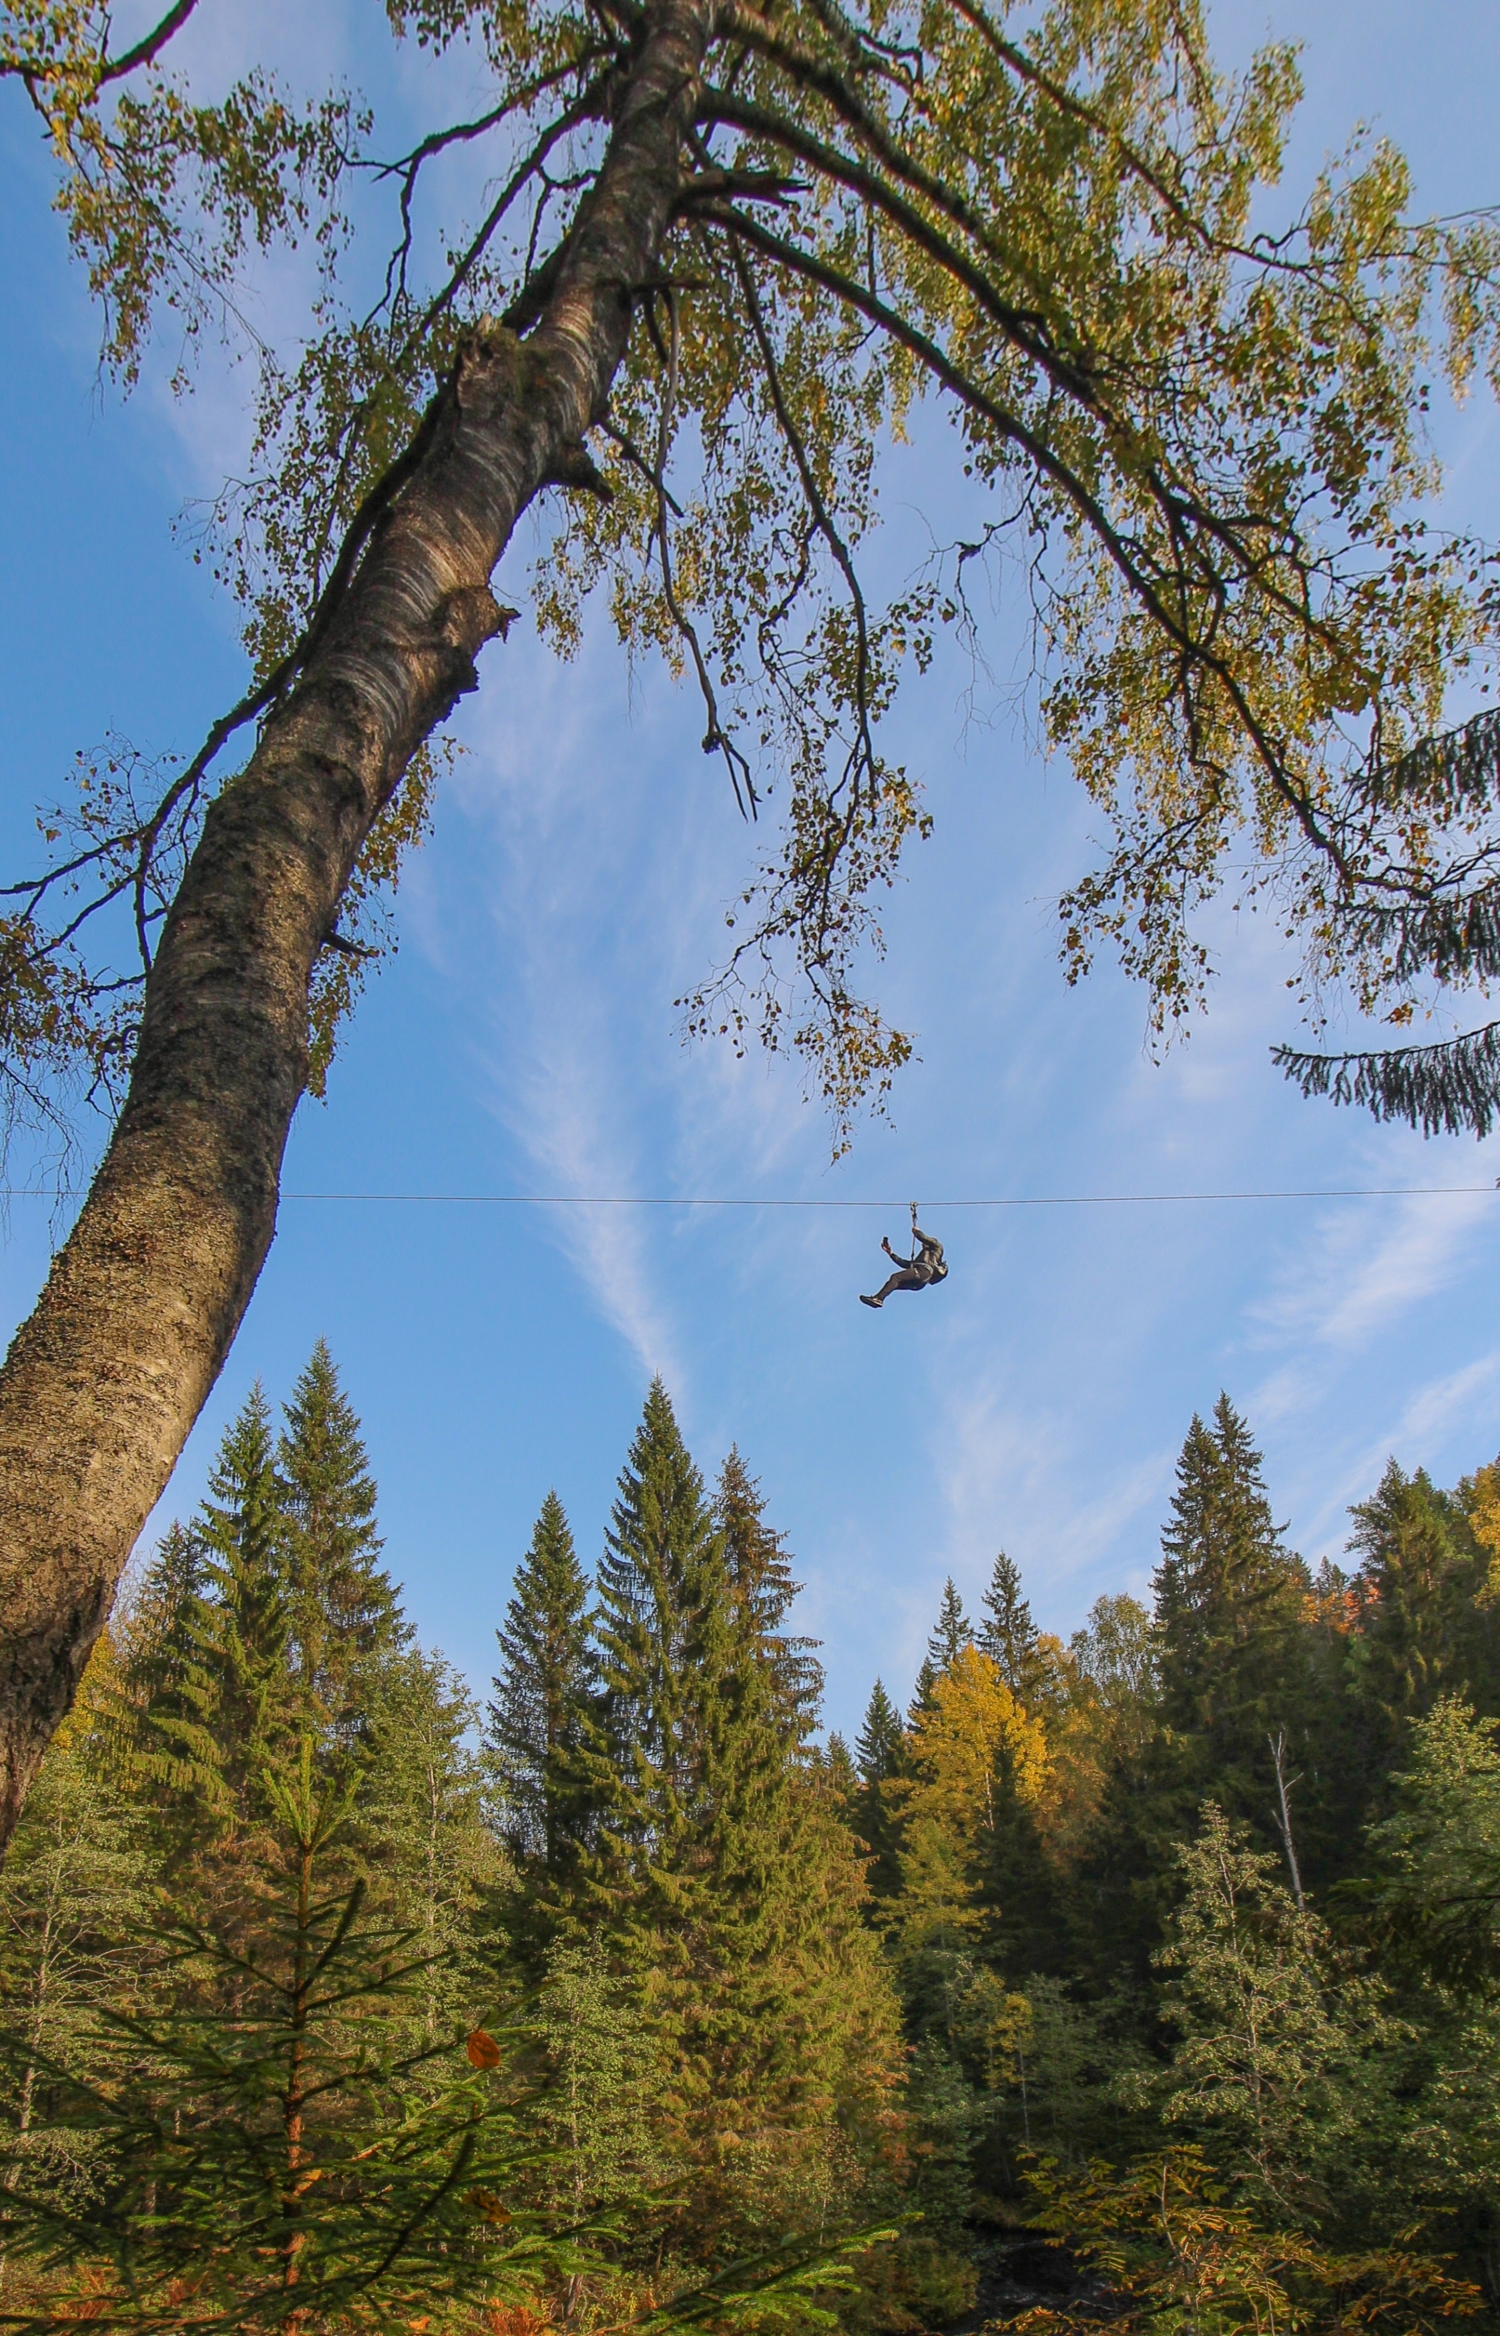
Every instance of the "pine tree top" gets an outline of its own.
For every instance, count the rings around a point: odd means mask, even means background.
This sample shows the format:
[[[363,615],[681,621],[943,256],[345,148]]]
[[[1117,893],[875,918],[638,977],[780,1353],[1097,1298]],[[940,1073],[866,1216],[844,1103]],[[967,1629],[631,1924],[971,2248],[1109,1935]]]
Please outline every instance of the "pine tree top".
[[[321,1776],[343,1774],[367,1752],[367,1714],[383,1671],[409,1648],[413,1635],[379,1557],[374,1488],[356,1416],[344,1396],[327,1346],[320,1341],[295,1386],[279,1439],[259,1382],[225,1432],[210,1473],[208,1493],[190,1527],[171,1529],[144,1581],[122,1681],[124,1756],[144,1785],[176,1808],[185,1841],[193,1831],[195,1809],[233,1827],[255,1826],[265,1815],[258,1779],[288,1742],[307,1734],[316,1745]]]
[[[725,1572],[730,1594],[741,1607],[761,1657],[768,1666],[786,1723],[800,1739],[816,1728],[823,1691],[823,1672],[816,1658],[817,1640],[784,1632],[782,1625],[801,1586],[794,1580],[784,1535],[766,1524],[764,1495],[736,1447],[732,1447],[722,1466],[712,1509],[722,1540]]]
[[[868,1785],[881,1782],[900,1772],[905,1739],[901,1719],[881,1680],[877,1678],[873,1686],[860,1731],[855,1739],[854,1758],[861,1779]]]
[[[945,1582],[936,1625],[928,1641],[928,1657],[939,1672],[948,1669],[962,1649],[973,1641],[974,1633],[953,1579],[950,1575]]]
[[[737,1446],[732,1446],[722,1465],[715,1495],[716,1518],[725,1539],[726,1565],[730,1582],[763,1631],[776,1631],[802,1587],[792,1577],[791,1562],[786,1551],[785,1536],[765,1524],[765,1502],[758,1480],[752,1475]]]
[[[501,1663],[488,1713],[486,1751],[500,1790],[503,1824],[512,1845],[522,1856],[539,1860],[553,1879],[574,1862],[587,1827],[579,1771],[596,1674],[588,1578],[578,1560],[569,1523],[557,1493],[546,1494],[526,1553],[517,1569],[504,1623],[496,1634]]]
[[[1461,1498],[1436,1487],[1425,1468],[1408,1475],[1392,1457],[1373,1496],[1349,1509],[1353,1524],[1348,1546],[1361,1559],[1361,1570],[1378,1594],[1383,1578],[1421,1573],[1434,1578],[1448,1564],[1472,1561],[1472,1524]]]
[[[690,1758],[687,1736],[694,1726],[693,1697],[705,1682],[690,1679],[686,1649],[697,1646],[700,1670],[719,1664],[731,1606],[722,1542],[706,1498],[704,1482],[684,1443],[667,1392],[658,1378],[652,1382],[619,1484],[599,1573],[595,1624],[600,1684],[592,1759],[601,1790],[624,1795],[612,1821],[622,1841],[677,1824],[678,1777]]]
[[[841,1803],[848,1803],[855,1798],[860,1780],[860,1775],[845,1739],[837,1730],[828,1736],[821,1763],[822,1771],[829,1785]]]
[[[977,1644],[995,1660],[1013,1693],[1024,1693],[1030,1682],[1039,1635],[1022,1588],[1020,1572],[1003,1549],[995,1560],[990,1581],[982,1602],[986,1617],[980,1628]]]
[[[586,1640],[590,1584],[578,1559],[567,1515],[555,1491],[547,1492],[527,1550],[517,1568],[503,1626],[495,1634],[506,1664],[548,1655],[572,1639]]]
[[[1303,1561],[1286,1547],[1266,1494],[1261,1459],[1244,1420],[1222,1393],[1207,1424],[1195,1414],[1179,1458],[1170,1519],[1162,1535],[1163,1560],[1154,1577],[1154,1626],[1164,1717],[1181,1738],[1196,1733],[1215,1744],[1214,1760],[1254,1763],[1262,1757],[1266,1731],[1284,1723],[1297,1693],[1299,1634],[1312,1585]]]
[[[599,1574],[599,1589],[609,1628],[640,1615],[643,1601],[657,1593],[667,1573],[707,1558],[712,1545],[715,1562],[721,1562],[720,1546],[706,1502],[704,1482],[684,1443],[667,1390],[658,1376],[650,1384],[639,1424],[619,1478]]]
[[[1247,1424],[1221,1392],[1209,1426],[1195,1413],[1178,1460],[1170,1520],[1162,1534],[1163,1561],[1153,1579],[1159,1627],[1168,1632],[1181,1614],[1219,1601],[1252,1599],[1282,1590],[1292,1578],[1302,1578],[1301,1561],[1284,1547],[1284,1527],[1276,1524],[1263,1480],[1261,1455],[1254,1447]]]
[[[392,1653],[412,1640],[393,1582],[379,1561],[383,1543],[376,1524],[377,1489],[369,1465],[358,1418],[345,1395],[327,1344],[320,1338],[294,1387],[278,1446],[296,1653],[305,1681],[335,1708],[347,1700],[352,1672],[361,1659]]]
[[[281,1522],[282,1488],[276,1473],[270,1406],[258,1379],[223,1437],[208,1477],[208,1495],[199,1511],[198,1534],[213,1561],[223,1565],[252,1536],[269,1563]]]

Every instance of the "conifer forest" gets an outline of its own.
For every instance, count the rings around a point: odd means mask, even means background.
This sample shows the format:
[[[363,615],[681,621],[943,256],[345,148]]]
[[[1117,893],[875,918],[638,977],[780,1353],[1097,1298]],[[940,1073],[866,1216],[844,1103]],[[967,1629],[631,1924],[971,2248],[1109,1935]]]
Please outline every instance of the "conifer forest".
[[[1003,1552],[974,1614],[949,1580],[915,1682],[874,1682],[855,1742],[821,1736],[818,1651],[797,1629],[795,1564],[744,1456],[700,1472],[659,1380],[649,1390],[594,1570],[551,1492],[506,1592],[496,1553],[494,1690],[484,1702],[413,1633],[384,1560],[370,1455],[323,1344],[278,1409],[257,1388],[222,1441],[205,1502],[141,1567],[43,1767],[0,1881],[5,2143],[0,2205],[6,2326],[528,2331],[677,2325],[900,2336],[926,2330],[1405,2330],[1494,2317],[1500,2293],[1500,1465],[1444,1489],[1395,1461],[1352,1514],[1346,1564],[1311,1572],[1285,1543],[1248,1424],[1224,1395],[1183,1440],[1151,1601],[1103,1595],[1068,1644],[1035,1628],[1023,1580]]]

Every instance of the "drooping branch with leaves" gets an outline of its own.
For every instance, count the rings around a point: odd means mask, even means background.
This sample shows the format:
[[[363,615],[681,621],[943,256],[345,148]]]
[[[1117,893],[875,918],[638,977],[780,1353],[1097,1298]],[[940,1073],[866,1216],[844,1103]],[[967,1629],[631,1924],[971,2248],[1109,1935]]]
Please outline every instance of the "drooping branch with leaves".
[[[1484,553],[1436,528],[1423,412],[1438,368],[1459,385],[1492,360],[1496,234],[1486,220],[1413,226],[1403,163],[1378,145],[1326,174],[1277,235],[1257,225],[1298,87],[1292,54],[1269,49],[1237,80],[1214,71],[1197,7],[1160,0],[1059,0],[1040,13],[966,0],[846,9],[836,0],[440,0],[386,9],[392,33],[435,64],[460,47],[486,101],[392,156],[362,100],[288,93],[294,63],[207,91],[184,60],[213,0],[185,0],[124,48],[86,0],[10,0],[0,12],[0,66],[52,145],[67,228],[103,307],[105,361],[128,386],[168,312],[187,351],[240,323],[243,272],[263,251],[306,242],[319,265],[301,336],[253,348],[258,380],[250,460],[211,514],[208,554],[242,608],[251,670],[244,695],[181,765],[112,749],[43,825],[44,859],[14,875],[0,932],[0,998],[12,1110],[45,1118],[85,1086],[119,1114],[92,1192],[0,1377],[0,1573],[5,1600],[0,1808],[11,1822],[148,1513],[235,1335],[273,1231],[281,1153],[298,1097],[321,1082],[405,852],[424,830],[445,720],[512,619],[490,587],[521,514],[555,489],[530,595],[540,628],[566,655],[600,586],[628,651],[661,653],[703,693],[706,747],[768,842],[736,903],[730,956],[684,1004],[688,1025],[800,1054],[841,1132],[911,1051],[860,988],[860,960],[880,950],[877,903],[927,813],[879,734],[905,664],[925,664],[941,623],[970,628],[974,565],[1013,552],[1030,589],[1042,719],[1106,815],[1114,842],[1062,905],[1069,975],[1113,940],[1164,1027],[1194,1004],[1208,967],[1196,920],[1238,838],[1321,983],[1351,977],[1365,1005],[1409,1015],[1420,988],[1486,972],[1448,944],[1454,904],[1490,883],[1490,783],[1454,788],[1420,745],[1491,653],[1495,611]],[[864,580],[882,444],[926,403],[952,423],[974,526],[883,604]],[[450,217],[458,159],[473,203]]]

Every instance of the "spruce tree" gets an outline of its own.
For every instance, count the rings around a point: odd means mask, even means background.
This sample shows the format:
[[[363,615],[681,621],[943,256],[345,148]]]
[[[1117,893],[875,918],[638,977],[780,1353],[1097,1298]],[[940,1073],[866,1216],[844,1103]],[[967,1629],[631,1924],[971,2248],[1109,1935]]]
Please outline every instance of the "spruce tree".
[[[204,1549],[197,1536],[174,1521],[145,1569],[137,1594],[118,1625],[119,1656],[110,1715],[111,1753],[124,1777],[161,1804],[190,1790],[201,1722],[201,1700],[191,1666],[192,1624],[204,1590]]]
[[[831,1731],[820,1758],[815,1751],[813,1757],[814,1768],[820,1771],[841,1808],[849,1811],[856,1802],[861,1788],[859,1773],[846,1740],[840,1731]]]
[[[1179,2037],[1171,2065],[1164,2120],[1204,2143],[1217,2170],[1267,2214],[1305,2227],[1326,2215],[1362,2134],[1361,2060],[1386,2032],[1379,1982],[1342,1971],[1334,1943],[1317,1915],[1297,1907],[1279,1878],[1277,1857],[1252,1849],[1246,1833],[1209,1800],[1198,1835],[1177,1852],[1184,1885],[1169,1944],[1157,1961],[1168,1976],[1162,2004]]]
[[[265,1394],[258,1384],[225,1434],[210,1475],[208,1496],[188,1528],[172,1527],[149,1570],[127,1632],[122,1680],[129,1762],[149,1792],[216,1809],[220,1823],[253,1823],[259,1768],[306,1734],[313,1743],[321,1775],[346,1776],[370,1756],[366,1721],[384,1671],[408,1649],[412,1635],[380,1557],[375,1490],[357,1419],[342,1392],[327,1346],[320,1342],[296,1383],[278,1440]]]
[[[435,2297],[503,2288],[512,2208],[498,2201],[528,2170],[531,2148],[506,2103],[512,2080],[485,2076],[463,2053],[476,2001],[495,1984],[479,1970],[475,1916],[501,1876],[485,1810],[471,1699],[441,1661],[418,1653],[379,1558],[373,1479],[330,1358],[319,1348],[297,1386],[278,1453],[267,1400],[257,1387],[223,1439],[199,1515],[163,1540],[126,1627],[120,1686],[110,1699],[111,1740],[130,1799],[113,1844],[88,1837],[97,1910],[107,1910],[112,1865],[133,1841],[152,1849],[151,1887],[134,1917],[143,1948],[118,1926],[97,1957],[117,1983],[93,1992],[77,2045],[57,2020],[4,2038],[18,2102],[42,2102],[68,2178],[33,2182],[45,2162],[36,2124],[11,2161],[6,2210],[15,2242],[39,2265],[81,2249],[120,2275],[100,2314],[120,2322],[182,2315],[207,2327],[268,2325],[351,2311],[365,2324],[409,2326],[413,2280]],[[66,1737],[51,1757],[31,1806],[39,1820],[58,1802]],[[153,1985],[128,1984],[144,1951]]]
[[[189,1527],[173,1524],[157,1550],[126,1628],[120,1692],[122,1757],[144,1798],[155,1805],[163,1839],[174,1833],[180,1849],[203,1848],[215,1830],[233,1830],[251,1822],[261,1766],[280,1731],[296,1724],[301,1712],[293,1637],[284,1494],[276,1466],[270,1408],[258,1382],[221,1440],[209,1477],[207,1496]]]
[[[1123,1711],[1101,1711],[1105,1774],[1074,1883],[1074,1915],[1098,1989],[1129,1986],[1146,2001],[1152,1964],[1182,1885],[1176,1848],[1193,1833],[1200,1804],[1211,1795],[1231,1819],[1252,1825],[1261,1846],[1281,1857],[1276,1779],[1270,1741],[1281,1735],[1294,1772],[1309,1775],[1313,1682],[1306,1616],[1311,1584],[1301,1561],[1283,1546],[1246,1424],[1222,1394],[1208,1424],[1195,1415],[1183,1445],[1158,1569],[1149,1663],[1133,1648]]]
[[[1409,1727],[1456,1693],[1485,1713],[1500,1709],[1500,1609],[1491,1583],[1492,1554],[1477,1533],[1488,1468],[1449,1493],[1436,1486],[1423,1469],[1409,1475],[1392,1459],[1372,1497],[1352,1507],[1350,1548],[1360,1562],[1352,1576],[1326,1560],[1315,1585],[1308,1638],[1312,1732],[1299,1793],[1302,1856],[1315,1894],[1352,1878],[1363,1827],[1379,1820],[1392,1806],[1392,1773],[1406,1761]]]
[[[356,1728],[368,1678],[410,1638],[393,1584],[379,1562],[382,1545],[376,1526],[376,1494],[358,1419],[342,1390],[327,1344],[319,1339],[287,1402],[277,1451],[290,1630],[289,1654],[304,1690],[319,1703],[336,1729],[346,1736]]]
[[[899,1814],[886,1788],[907,1772],[906,1733],[882,1681],[877,1677],[853,1749],[860,1788],[851,1813],[854,1830],[871,1854],[869,1881],[872,1896],[878,1900],[895,1899],[901,1887],[902,1830]]]
[[[389,1853],[366,1825],[357,1805],[373,1759],[372,1714],[390,1700],[383,1683],[406,1660],[411,1634],[378,1556],[373,1487],[355,1417],[342,1397],[327,1349],[318,1349],[297,1384],[278,1451],[268,1403],[258,1384],[225,1434],[210,1476],[208,1496],[188,1529],[172,1528],[147,1576],[138,1611],[128,1630],[122,1697],[126,1763],[189,1905],[203,1892],[202,1917],[229,1921],[229,1897],[244,1884],[243,1919],[254,1928],[255,1906],[249,1879],[255,1840],[271,1819],[267,1780],[309,1744],[320,1791],[350,1798],[350,1819],[338,1831],[350,1883],[358,1872],[394,1888]]]
[[[584,1942],[559,1939],[548,1949],[535,2012],[551,2081],[534,2112],[538,2135],[549,2153],[548,2190],[575,2225],[583,2225],[592,2213],[630,2201],[639,2210],[641,2189],[670,2171],[652,2135],[653,2094],[660,2081],[652,2041],[630,1992],[611,1973],[597,1938]]]
[[[1019,1571],[1003,1550],[996,1556],[990,1582],[982,1602],[986,1617],[980,1627],[977,1643],[996,1663],[1013,1693],[1025,1700],[1034,1685],[1038,1636],[1029,1605],[1023,1594]]]
[[[1305,1625],[1311,1582],[1301,1560],[1285,1548],[1264,1487],[1260,1461],[1244,1421],[1222,1393],[1209,1426],[1194,1416],[1179,1460],[1170,1521],[1162,1536],[1163,1560],[1153,1580],[1161,1719],[1185,1754],[1184,1786],[1213,1791],[1227,1810],[1266,1829],[1272,1820],[1273,1782],[1267,1738],[1283,1732],[1298,1741],[1306,1716]]]
[[[1369,1829],[1366,1853],[1374,1874],[1359,1894],[1377,1915],[1385,1965],[1408,1979],[1414,1975],[1450,1992],[1450,2001],[1439,2008],[1444,2025],[1481,1999],[1500,2027],[1500,1751],[1495,1720],[1479,1720],[1471,1706],[1456,1696],[1445,1698],[1407,1729],[1402,1771],[1390,1779],[1392,1813]]]
[[[769,1665],[778,1702],[785,1714],[787,1725],[800,1740],[813,1729],[824,1687],[814,1639],[784,1633],[783,1623],[800,1587],[793,1579],[783,1535],[766,1527],[761,1489],[734,1447],[722,1465],[714,1501],[714,1517],[723,1539],[726,1574],[732,1596],[742,1604],[762,1662]]]
[[[451,2019],[434,2034],[420,2014],[431,1976],[421,1940],[378,1919],[337,1840],[350,1810],[346,1793],[320,1787],[309,1735],[296,1753],[265,1770],[266,1819],[247,1858],[259,1924],[247,1950],[242,1927],[167,1918],[160,1926],[158,1982],[140,2002],[100,2005],[78,2065],[47,2062],[53,2129],[83,2177],[39,2186],[25,2179],[33,2153],[14,2146],[0,2157],[0,2237],[44,2274],[68,2263],[90,2265],[90,2317],[104,2327],[228,2332],[350,2324],[406,2336],[414,2306],[522,2295],[549,2266],[545,2221],[510,2204],[537,2154],[524,2108],[496,2070],[506,2056],[492,2037]],[[67,2309],[32,2324],[71,2325]]]
[[[950,1575],[945,1582],[936,1626],[928,1641],[928,1658],[938,1673],[948,1670],[962,1649],[973,1641],[974,1633],[953,1580]]]
[[[860,1730],[855,1739],[854,1756],[861,1779],[867,1785],[879,1783],[902,1772],[905,1749],[904,1731],[898,1714],[881,1680],[877,1678],[872,1689]]]
[[[597,1813],[576,1926],[596,1928],[614,1972],[633,1986],[642,2024],[654,2038],[663,2076],[657,2126],[662,2147],[695,2175],[681,2205],[675,2242],[697,2255],[828,2209],[831,2159],[841,2123],[870,2128],[895,2047],[889,1995],[864,1924],[862,1868],[828,1779],[802,1746],[800,1714],[788,1703],[781,1637],[741,1592],[663,1387],[654,1383],[621,1480],[600,1575],[600,1686],[588,1763]]]
[[[1058,1975],[1069,1970],[1072,1944],[1067,1918],[1066,1889],[1047,1847],[1037,1804],[1024,1790],[1011,1749],[1002,1745],[995,1766],[991,1828],[980,1896],[984,1919],[983,1937],[985,1962],[1014,1988],[1026,1988],[1035,1975]]]
[[[1296,1853],[1305,1889],[1316,1903],[1326,1903],[1328,1890],[1351,1879],[1360,1861],[1363,1827],[1389,1803],[1388,1775],[1404,1746],[1393,1743],[1391,1714],[1370,1691],[1370,1584],[1324,1557],[1314,1579],[1302,1649],[1305,1715],[1288,1768],[1297,1777],[1292,1797]]]
[[[502,1660],[489,1709],[484,1751],[498,1790],[500,1824],[521,1872],[513,1916],[534,1944],[548,1938],[589,1836],[590,1802],[584,1767],[595,1675],[589,1611],[590,1586],[577,1557],[565,1511],[554,1490],[548,1492],[515,1580],[503,1627],[496,1634]]]
[[[148,1710],[147,1737],[160,1736],[180,1754],[180,1784],[169,1787],[169,1799],[182,1795],[204,1841],[204,1825],[241,1833],[263,1814],[262,1774],[303,1720],[303,1702],[295,1671],[281,1480],[276,1469],[269,1407],[258,1381],[222,1441],[192,1533],[201,1555],[199,1586],[179,1607],[181,1700],[190,1715],[185,1725]]]
[[[674,1853],[689,1819],[697,1724],[710,1683],[688,1677],[687,1651],[719,1618],[728,1594],[722,1539],[716,1531],[700,1476],[682,1440],[667,1392],[659,1379],[653,1380],[618,1488],[599,1572],[596,1626],[600,1684],[591,1731],[589,1773],[602,1813],[595,1873],[628,1890],[627,1878],[645,1861]]]
[[[1408,1477],[1393,1458],[1372,1498],[1353,1507],[1350,1547],[1361,1560],[1356,1587],[1361,1609],[1362,1670],[1360,1696],[1376,1720],[1384,1768],[1404,1747],[1403,1722],[1429,1714],[1444,1695],[1456,1693],[1486,1709],[1489,1700],[1492,1626],[1488,1605],[1488,1556],[1476,1539],[1462,1499],[1437,1488],[1423,1469]]]

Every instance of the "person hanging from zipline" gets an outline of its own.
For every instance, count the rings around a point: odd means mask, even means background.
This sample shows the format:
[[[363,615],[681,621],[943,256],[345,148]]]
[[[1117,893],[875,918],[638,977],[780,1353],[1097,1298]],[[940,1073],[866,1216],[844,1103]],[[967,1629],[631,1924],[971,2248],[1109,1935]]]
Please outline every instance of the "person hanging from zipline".
[[[909,1260],[902,1260],[883,1236],[881,1246],[898,1270],[891,1274],[878,1292],[872,1295],[861,1294],[861,1303],[878,1309],[893,1292],[923,1290],[944,1279],[948,1272],[942,1244],[921,1232],[917,1223],[917,1207],[914,1202],[911,1206],[913,1254]]]

